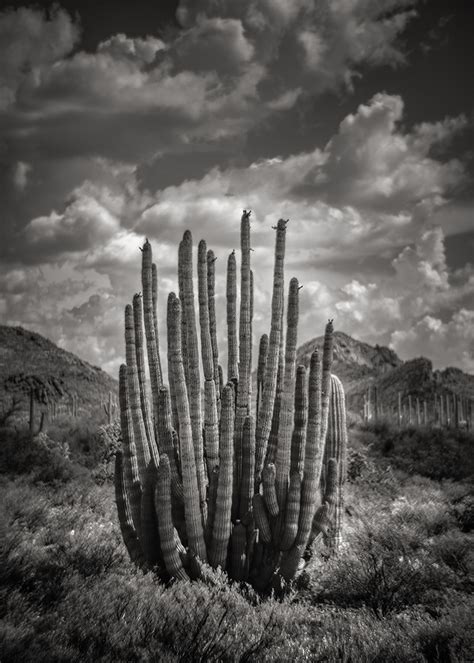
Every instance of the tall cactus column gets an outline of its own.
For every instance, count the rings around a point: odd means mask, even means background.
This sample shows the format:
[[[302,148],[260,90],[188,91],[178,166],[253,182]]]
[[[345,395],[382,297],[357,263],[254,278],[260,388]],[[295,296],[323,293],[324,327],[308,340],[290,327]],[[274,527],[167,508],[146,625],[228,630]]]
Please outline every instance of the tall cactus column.
[[[342,541],[342,533],[344,506],[344,487],[346,472],[347,434],[345,399],[342,383],[334,374],[331,378],[331,402],[329,410],[327,437],[324,456],[325,475],[327,478],[328,466],[330,459],[335,459],[338,465],[336,489],[334,521],[327,536],[327,543],[330,548],[336,550]]]
[[[193,447],[193,438],[192,425],[186,387],[182,354],[181,337],[181,303],[172,292],[169,297],[171,301],[169,308],[170,316],[169,321],[171,345],[168,349],[174,379],[180,434],[180,454],[183,485],[185,516],[189,546],[192,552],[205,562],[207,558],[200,506],[200,498],[197,469],[195,460],[196,456]]]
[[[282,329],[284,266],[286,231],[287,221],[280,219],[277,225],[272,299],[271,324],[264,375],[261,404],[257,423],[256,440],[256,457],[255,470],[256,484],[260,483],[263,466],[267,451],[268,440],[270,435],[277,383],[279,352]]]
[[[238,518],[239,506],[240,486],[242,479],[242,439],[244,422],[250,411],[251,375],[251,345],[252,339],[251,316],[250,235],[250,212],[244,211],[241,218],[241,253],[242,257],[241,268],[241,292],[239,334],[239,376],[236,400],[236,409],[234,433],[234,470],[233,493],[233,519]]]
[[[346,447],[347,443],[344,396],[340,381],[332,375],[333,328],[330,320],[325,331],[322,360],[317,350],[313,353],[308,373],[304,366],[296,367],[299,281],[291,279],[289,286],[286,339],[283,328],[284,268],[286,221],[277,222],[270,333],[261,338],[258,363],[257,415],[251,409],[253,277],[250,267],[250,213],[245,210],[241,220],[240,318],[237,337],[237,286],[235,254],[229,256],[227,275],[228,384],[224,385],[218,361],[214,298],[214,256],[203,239],[199,244],[197,265],[200,338],[197,333],[193,281],[192,233],[185,231],[179,250],[178,267],[179,299],[171,292],[167,306],[168,373],[169,389],[162,381],[158,347],[157,282],[149,243],[145,241],[142,266],[143,298],[137,294],[125,312],[126,365],[120,367],[119,394],[123,452],[116,457],[116,502],[122,534],[130,555],[140,567],[157,572],[162,579],[200,577],[202,561],[223,569],[236,581],[250,581],[257,590],[266,592],[281,586],[282,579],[291,581],[302,567],[309,548],[324,541],[335,550],[341,538]],[[153,399],[153,417],[148,407],[143,332],[152,356],[148,363]]]
[[[192,436],[198,482],[199,496],[204,523],[207,517],[206,488],[208,481],[204,461],[204,455],[202,429],[200,362],[196,324],[192,266],[193,262],[192,257],[192,236],[190,231],[185,231],[182,242],[182,261],[180,268],[179,281],[182,282],[183,296],[182,308],[185,317],[187,364],[188,368],[188,393],[192,432]]]

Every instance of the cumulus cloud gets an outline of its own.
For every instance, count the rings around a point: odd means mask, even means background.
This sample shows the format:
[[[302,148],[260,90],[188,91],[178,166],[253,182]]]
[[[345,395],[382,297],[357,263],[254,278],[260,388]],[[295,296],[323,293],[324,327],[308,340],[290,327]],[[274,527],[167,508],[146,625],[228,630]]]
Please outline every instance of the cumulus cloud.
[[[445,322],[434,316],[426,315],[414,325],[411,329],[393,332],[391,339],[391,346],[404,358],[410,358],[414,356],[428,356],[438,358],[443,357],[441,366],[451,365],[457,366],[468,372],[474,373],[474,310],[462,309],[453,315],[449,321]]]
[[[343,202],[374,210],[397,212],[405,210],[422,201],[436,201],[466,181],[464,167],[458,159],[451,159],[444,162],[429,156],[432,148],[446,142],[467,126],[466,117],[449,118],[439,123],[424,123],[416,127],[410,132],[403,132],[400,127],[403,114],[403,102],[400,96],[378,93],[366,104],[361,104],[356,113],[348,115],[341,123],[338,132],[329,142],[325,150],[326,159],[322,165],[317,165],[306,173],[302,185],[296,185],[297,190],[310,191],[323,196],[329,201]]]
[[[98,242],[102,243],[112,238],[120,228],[120,223],[116,216],[103,204],[87,191],[87,185],[73,192],[73,200],[61,214],[54,211],[49,215],[32,219],[25,229],[25,238],[32,248],[41,252],[44,257],[49,254],[56,254],[83,251]]]
[[[13,182],[15,186],[18,191],[23,191],[26,187],[28,183],[28,177],[31,170],[31,165],[27,163],[22,161],[18,161],[14,169],[13,178]]]
[[[248,0],[241,3],[179,3],[178,15],[185,27],[168,41],[150,35],[145,38],[130,38],[123,34],[114,35],[98,45],[96,53],[77,52],[69,56],[79,36],[79,29],[64,10],[56,10],[48,16],[39,10],[21,9],[0,14],[0,32],[8,36],[2,57],[7,63],[3,93],[10,99],[11,111],[6,118],[10,135],[15,136],[20,148],[26,149],[23,138],[34,134],[39,146],[47,152],[61,147],[70,156],[94,154],[135,161],[196,140],[221,140],[230,136],[238,137],[271,113],[286,111],[294,105],[304,90],[313,94],[348,83],[359,65],[397,62],[403,59],[398,37],[415,14],[404,0],[387,0],[376,4],[361,0],[349,4],[340,2],[266,2],[257,4]]]
[[[79,38],[79,28],[66,11],[57,7],[51,10],[48,17],[43,11],[23,7],[15,10],[9,9],[0,14],[0,61],[2,65],[0,71],[0,110],[14,103],[16,92],[28,73],[36,71],[41,67],[50,66],[71,52]]]
[[[474,278],[466,272],[453,277],[446,261],[443,232],[468,224],[469,211],[450,206],[450,199],[466,181],[464,164],[447,153],[451,140],[468,126],[464,115],[405,127],[402,97],[380,92],[347,116],[327,145],[309,146],[305,152],[246,163],[240,149],[250,132],[273,116],[296,113],[306,97],[332,90],[350,90],[354,77],[369,66],[404,64],[405,56],[401,36],[415,14],[415,3],[407,0],[319,0],[216,1],[180,2],[177,15],[182,27],[166,37],[110,35],[92,53],[76,49],[80,28],[65,11],[13,10],[0,14],[0,35],[8,35],[8,46],[0,54],[7,64],[2,80],[4,149],[0,160],[7,165],[5,214],[10,234],[8,265],[0,275],[0,309],[8,322],[25,324],[96,363],[115,369],[122,356],[122,309],[140,284],[139,248],[146,234],[152,239],[160,276],[160,320],[165,318],[166,294],[176,287],[176,248],[184,229],[191,228],[195,242],[206,237],[217,255],[217,306],[220,322],[225,321],[225,262],[230,249],[239,247],[238,220],[242,209],[252,208],[252,257],[255,267],[255,339],[267,329],[273,259],[274,224],[279,217],[291,218],[288,235],[287,276],[297,275],[303,284],[300,341],[319,335],[327,318],[336,316],[337,327],[373,342],[391,342],[407,352],[426,334],[426,319],[441,321],[436,338],[454,338],[466,352],[470,338],[459,331],[464,323],[454,316],[460,311],[470,312]],[[442,342],[433,342],[433,359],[441,365],[465,357],[444,352]],[[190,167],[173,177],[172,157]],[[160,178],[160,162],[166,164],[166,185]],[[208,155],[199,170],[196,155]]]

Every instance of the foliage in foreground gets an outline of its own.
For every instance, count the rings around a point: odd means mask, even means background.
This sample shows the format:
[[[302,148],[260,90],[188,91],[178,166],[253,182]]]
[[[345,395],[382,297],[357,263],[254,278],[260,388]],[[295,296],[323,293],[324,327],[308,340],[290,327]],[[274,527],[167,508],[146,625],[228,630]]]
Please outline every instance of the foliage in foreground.
[[[471,535],[461,531],[457,510],[460,497],[469,493],[469,484],[438,483],[422,478],[403,479],[369,468],[349,485],[348,545],[333,561],[314,556],[295,591],[290,590],[283,600],[261,600],[247,585],[229,584],[226,577],[208,569],[202,581],[164,586],[151,574],[142,574],[129,563],[116,520],[111,485],[99,486],[76,479],[55,487],[41,486],[25,479],[5,480],[0,488],[0,533],[4,542],[0,558],[0,657],[2,661],[224,661],[362,661],[415,662],[432,661],[460,663],[473,658],[474,648],[469,627],[473,604],[469,595],[473,564]]]
[[[399,428],[384,421],[373,424],[367,424],[362,428],[360,435],[366,445],[370,444],[373,450],[380,453],[394,466],[411,474],[417,473],[430,478],[438,480],[449,478],[459,480],[474,476],[474,432],[452,428],[414,427]]]

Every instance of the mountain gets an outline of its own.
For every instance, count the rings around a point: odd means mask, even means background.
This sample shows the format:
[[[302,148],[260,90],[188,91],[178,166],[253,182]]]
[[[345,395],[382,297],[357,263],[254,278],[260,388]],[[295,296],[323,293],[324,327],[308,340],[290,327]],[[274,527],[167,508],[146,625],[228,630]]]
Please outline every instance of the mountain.
[[[19,400],[22,412],[27,412],[29,405],[30,394],[32,389],[39,409],[44,409],[48,403],[54,402],[65,409],[72,403],[73,397],[77,398],[78,411],[95,412],[102,409],[101,402],[106,400],[110,390],[115,394],[119,391],[117,381],[101,369],[82,360],[72,353],[64,350],[39,334],[19,327],[0,326],[0,411],[11,403],[13,399]]]
[[[348,408],[355,413],[362,414],[364,398],[369,388],[376,386],[379,402],[387,411],[397,406],[399,392],[404,400],[408,395],[421,400],[434,401],[434,396],[454,394],[469,400],[474,400],[474,377],[456,368],[448,368],[442,371],[434,370],[430,360],[422,357],[403,362],[395,352],[387,347],[377,345],[373,346],[353,338],[342,332],[336,331],[334,335],[334,358],[333,371],[343,382],[346,394]],[[297,353],[297,363],[308,366],[311,354],[316,346],[322,351],[324,337],[320,336],[300,346]]]

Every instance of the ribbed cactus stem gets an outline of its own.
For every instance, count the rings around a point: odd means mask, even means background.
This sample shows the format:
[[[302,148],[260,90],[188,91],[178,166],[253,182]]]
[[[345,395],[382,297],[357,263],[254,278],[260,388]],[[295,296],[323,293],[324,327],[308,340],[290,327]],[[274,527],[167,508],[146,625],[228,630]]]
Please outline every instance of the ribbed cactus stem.
[[[325,328],[324,343],[323,348],[321,394],[321,438],[323,445],[325,440],[327,431],[329,404],[331,384],[331,372],[333,360],[333,346],[334,342],[333,337],[333,321],[329,320]]]
[[[175,381],[175,392],[178,415],[180,435],[180,454],[184,499],[186,528],[188,536],[189,549],[206,562],[206,551],[201,514],[199,493],[189,405],[187,395],[182,354],[181,337],[181,303],[172,292],[169,296],[171,300],[168,308],[170,315],[168,322],[170,332],[169,336],[171,343],[168,350]]]
[[[218,456],[219,438],[218,423],[217,400],[215,383],[213,378],[205,380],[204,391],[204,408],[205,412],[204,423],[205,452],[208,474],[209,478],[214,468],[218,463]]]
[[[227,268],[226,299],[227,301],[227,323],[228,345],[228,381],[238,378],[238,355],[237,332],[237,296],[236,263],[235,252],[233,251],[228,257]]]
[[[190,231],[186,230],[183,236],[182,245],[183,252],[181,265],[184,300],[182,305],[185,312],[187,337],[186,344],[189,377],[188,390],[187,389],[192,430],[192,434],[200,502],[204,523],[206,518],[206,491],[207,481],[204,459],[202,425],[200,364],[194,300],[192,248],[192,236]]]
[[[222,393],[224,386],[224,375],[222,365],[218,364],[218,374],[219,390],[219,394],[222,395]]]
[[[277,542],[279,546],[280,550],[289,550],[295,541],[298,529],[298,524],[300,509],[301,488],[302,478],[300,472],[292,471],[290,477],[286,505],[285,520],[281,540]]]
[[[214,379],[216,386],[217,401],[219,403],[221,396],[221,392],[219,380],[219,361],[217,335],[217,327],[215,303],[215,266],[216,258],[213,251],[210,248],[207,252],[207,276],[208,296],[209,322],[212,350],[214,369]]]
[[[305,551],[305,546],[296,544],[283,554],[279,569],[279,575],[288,582],[294,579],[298,572],[304,569],[305,563],[302,557]]]
[[[208,553],[209,554],[211,540],[214,522],[216,508],[219,471],[219,467],[216,465],[212,470],[209,476],[208,505],[208,515],[205,530],[205,537]]]
[[[218,422],[216,386],[214,378],[214,363],[210,327],[208,288],[208,273],[207,250],[206,242],[201,240],[198,247],[198,295],[201,338],[201,355],[205,380],[204,411],[205,452],[207,465],[207,471],[209,478],[214,468],[218,463]]]
[[[328,547],[335,550],[340,546],[342,535],[342,526],[344,507],[344,487],[346,475],[347,434],[345,400],[344,390],[341,381],[335,376],[331,376],[331,405],[329,409],[329,416],[327,436],[324,457],[324,462],[326,467],[330,459],[336,459],[338,467],[334,517],[334,524],[327,538]]]
[[[248,362],[250,375],[249,386],[249,411],[250,409],[250,402],[252,386],[251,375],[252,366],[253,348],[253,329],[254,307],[254,275],[253,270],[250,270],[250,301],[249,305],[250,315],[250,329],[249,352],[249,360]]]
[[[180,483],[173,442],[173,433],[171,417],[170,397],[168,388],[164,385],[159,387],[158,404],[159,417],[157,423],[157,428],[162,447],[162,452],[167,454],[168,460],[170,466],[171,480],[172,486]]]
[[[246,561],[247,533],[246,528],[241,522],[237,522],[233,527],[231,539],[231,576],[235,581],[245,581]]]
[[[275,486],[276,470],[274,463],[270,463],[265,465],[262,473],[263,495],[269,514],[274,517],[279,514],[279,509]]]
[[[123,471],[124,489],[128,496],[133,523],[138,536],[140,536],[141,522],[141,486],[131,413],[130,405],[127,370],[127,365],[121,364],[119,371],[119,393],[120,415],[122,437],[123,457]]]
[[[231,382],[224,387],[222,394],[220,428],[219,461],[219,472],[215,511],[209,556],[210,565],[216,568],[220,565],[224,570],[226,563],[228,546],[231,530],[232,485],[233,477],[233,449],[234,427],[234,390]]]
[[[123,462],[123,455],[121,451],[117,451],[115,458],[115,496],[120,527],[123,539],[131,560],[141,567],[144,563],[144,559],[137,532],[133,520],[129,501],[125,486]]]
[[[271,529],[266,506],[261,494],[255,494],[253,497],[253,512],[256,526],[259,531],[259,537],[262,542],[267,544],[271,543],[272,539]]]
[[[244,421],[242,436],[242,477],[240,489],[240,519],[243,521],[251,509],[254,492],[255,447],[255,426],[253,416],[247,416]]]
[[[165,567],[170,576],[182,579],[189,578],[184,570],[175,539],[175,531],[172,517],[171,494],[171,473],[169,460],[167,454],[162,454],[157,474],[157,482],[155,490],[155,506],[158,519],[159,536],[162,554]]]
[[[316,348],[311,355],[308,388],[308,413],[303,482],[302,484],[300,512],[298,532],[295,543],[305,545],[310,535],[312,523],[319,496],[319,486],[324,448],[321,438],[321,387],[322,371],[320,357]]]
[[[134,321],[133,310],[131,305],[127,305],[125,309],[125,335],[126,357],[129,392],[130,407],[132,418],[134,434],[140,477],[143,484],[145,479],[146,470],[151,458],[141,408],[140,395],[136,357]]]
[[[186,313],[186,309],[184,305],[185,298],[184,275],[186,270],[184,264],[185,260],[187,260],[187,249],[183,238],[179,245],[178,256],[178,277],[179,299],[182,304],[181,325],[181,340],[183,364],[185,375],[186,385],[189,391],[189,359],[187,349],[187,334]]]
[[[151,567],[163,568],[163,560],[158,527],[154,496],[157,479],[157,470],[153,463],[150,463],[147,468],[143,488],[141,503],[141,533],[140,540],[147,564]]]
[[[209,317],[208,289],[207,276],[207,248],[205,240],[200,240],[198,247],[198,292],[199,314],[201,341],[201,355],[204,377],[205,380],[213,379],[214,375],[214,368]]]
[[[234,441],[235,455],[235,464],[238,475],[234,478],[240,485],[242,469],[242,431],[245,418],[249,413],[251,384],[251,336],[250,285],[250,212],[244,210],[241,220],[241,285],[240,308],[239,337],[239,379],[237,396]]]
[[[303,476],[308,414],[308,397],[306,385],[306,368],[301,364],[297,369],[296,374],[295,389],[294,412],[294,425],[291,446],[291,472],[299,472],[302,478]]]
[[[281,335],[281,341],[279,350],[279,354],[276,391],[273,409],[271,427],[265,461],[267,463],[275,463],[276,459],[276,452],[278,445],[281,408],[283,389],[284,366],[283,333]]]
[[[158,365],[159,373],[161,377],[161,382],[163,379],[163,374],[161,364],[161,359],[159,349],[158,315],[158,284],[157,267],[155,263],[152,263],[152,292],[153,314],[153,323],[158,356]]]
[[[259,411],[259,418],[257,422],[256,445],[256,464],[255,471],[257,483],[260,477],[266,453],[271,427],[276,388],[280,339],[282,327],[283,290],[284,276],[284,263],[286,228],[287,222],[281,218],[277,224],[273,286],[271,321],[267,359],[265,369],[262,402]]]
[[[155,444],[155,435],[153,429],[146,390],[146,378],[144,349],[143,326],[143,317],[142,298],[140,294],[135,294],[133,298],[133,313],[135,329],[135,343],[137,368],[140,396],[140,400],[145,429],[152,457],[154,455],[153,451]],[[111,403],[109,403],[109,410],[111,407]],[[159,456],[154,458],[159,460]]]
[[[262,397],[264,376],[265,367],[267,358],[268,348],[268,334],[263,334],[260,339],[259,348],[258,362],[257,373],[257,388],[256,411],[256,416],[258,420],[260,406]]]
[[[152,251],[151,245],[147,239],[142,248],[142,270],[143,308],[145,331],[152,397],[153,407],[153,415],[155,419],[157,418],[158,396],[158,389],[162,381],[161,365],[159,355],[158,338],[156,334],[155,327],[153,296],[153,284]]]
[[[327,538],[330,534],[337,497],[337,486],[339,474],[338,469],[338,464],[335,458],[329,459],[325,469],[326,477],[325,488],[321,505],[317,510],[314,516],[310,535],[308,545],[312,545],[315,539],[322,534]]]
[[[179,425],[175,392],[175,379],[171,362],[171,356],[169,352],[167,354],[168,375],[169,387],[169,393],[172,416],[172,426],[175,431],[179,431]],[[168,298],[167,303],[167,320],[169,320],[171,316],[170,306],[172,302],[172,298]],[[172,342],[170,335],[171,331],[169,325],[167,325],[167,345],[169,349]]]
[[[279,436],[276,457],[276,492],[280,510],[284,509],[290,468],[292,432],[294,422],[295,372],[298,316],[299,312],[298,299],[299,286],[297,278],[292,278],[289,287],[286,346],[285,351],[285,362],[284,385],[280,417]]]

